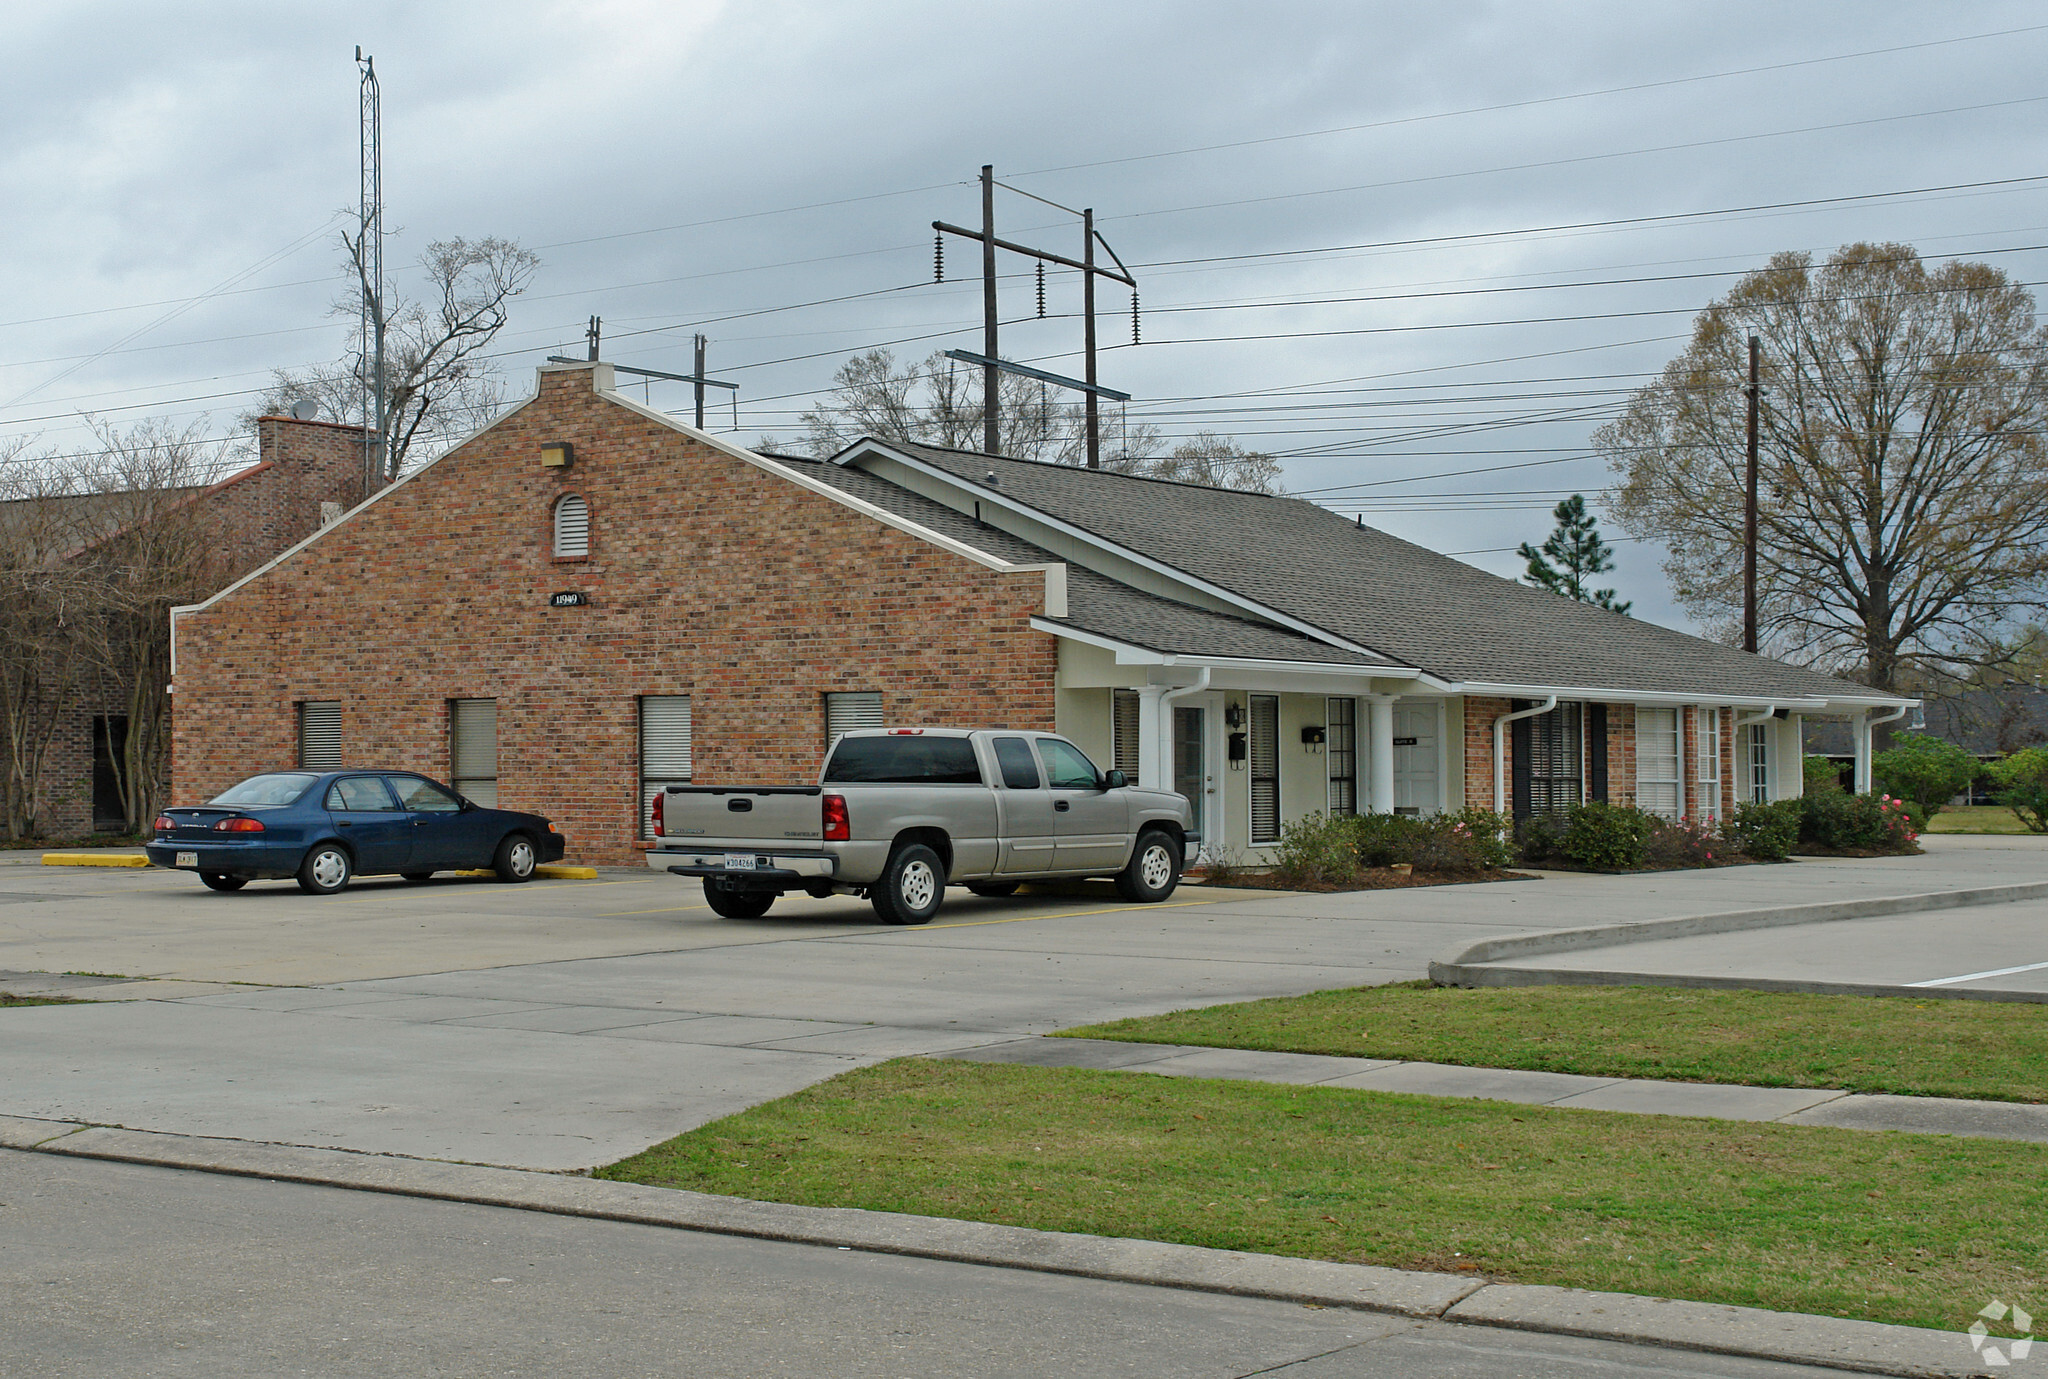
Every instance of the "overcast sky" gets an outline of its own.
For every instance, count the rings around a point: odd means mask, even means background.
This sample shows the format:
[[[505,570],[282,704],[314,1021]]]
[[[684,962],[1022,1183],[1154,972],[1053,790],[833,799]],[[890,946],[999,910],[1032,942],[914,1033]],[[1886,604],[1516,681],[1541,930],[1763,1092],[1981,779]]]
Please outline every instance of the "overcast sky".
[[[549,352],[581,352],[586,318],[603,316],[610,359],[687,372],[693,332],[709,334],[713,374],[740,382],[737,439],[799,435],[798,415],[852,352],[891,341],[902,358],[980,345],[980,297],[971,245],[950,244],[946,284],[932,284],[932,220],[976,221],[978,166],[1043,198],[1097,211],[1099,228],[1142,282],[1142,345],[1131,347],[1128,294],[1102,292],[1102,377],[1170,437],[1213,428],[1283,457],[1289,487],[1408,538],[1515,575],[1514,543],[1543,537],[1557,499],[1607,482],[1586,437],[1681,346],[1693,313],[1774,252],[1888,239],[1991,262],[2025,283],[2047,278],[2048,184],[2038,133],[2048,101],[2048,19],[2037,4],[1820,3],[1281,4],[533,3],[81,5],[17,7],[0,20],[12,62],[0,251],[9,326],[0,357],[0,432],[61,450],[82,443],[86,410],[123,424],[159,414],[227,436],[273,370],[340,357],[355,327],[327,310],[341,287],[335,236],[357,199],[357,43],[374,56],[382,85],[388,260],[400,292],[430,239],[499,234],[537,250],[543,265],[496,347],[514,397]],[[1004,354],[1079,373],[1076,279],[1051,275],[1047,319],[1005,328]],[[1641,615],[1682,626],[1650,546],[1618,541],[1615,583]],[[999,191],[998,233],[1073,254],[1079,223],[1021,196]],[[1029,264],[1005,258],[1004,317],[1033,316]],[[683,410],[687,390],[657,383],[653,403]]]

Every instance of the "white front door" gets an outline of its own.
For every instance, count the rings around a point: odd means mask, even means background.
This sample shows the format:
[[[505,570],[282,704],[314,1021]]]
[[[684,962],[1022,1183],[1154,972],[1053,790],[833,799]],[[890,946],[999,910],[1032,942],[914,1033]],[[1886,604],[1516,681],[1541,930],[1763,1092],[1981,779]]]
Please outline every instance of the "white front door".
[[[1395,703],[1394,710],[1394,806],[1396,814],[1431,815],[1441,809],[1438,777],[1440,700]]]

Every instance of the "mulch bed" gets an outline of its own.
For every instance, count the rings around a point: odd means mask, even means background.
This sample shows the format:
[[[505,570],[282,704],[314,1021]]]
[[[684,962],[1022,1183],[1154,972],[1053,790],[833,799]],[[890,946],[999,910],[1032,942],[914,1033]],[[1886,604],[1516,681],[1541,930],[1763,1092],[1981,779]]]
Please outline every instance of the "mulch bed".
[[[1224,878],[1205,878],[1206,883],[1225,887],[1323,893],[1384,889],[1396,889],[1517,880],[1540,880],[1530,873],[1511,871],[1484,871],[1401,873],[1389,868],[1363,869],[1349,881],[1317,883],[1283,881],[1272,873],[1236,873]]]

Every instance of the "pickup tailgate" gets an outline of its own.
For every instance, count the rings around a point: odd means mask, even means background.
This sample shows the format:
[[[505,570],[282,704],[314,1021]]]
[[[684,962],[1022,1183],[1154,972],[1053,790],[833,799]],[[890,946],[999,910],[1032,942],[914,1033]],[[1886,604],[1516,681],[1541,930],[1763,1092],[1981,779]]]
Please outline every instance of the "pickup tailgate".
[[[648,859],[650,867],[691,875],[752,873],[764,880],[829,877],[836,868],[822,847],[822,787],[813,786],[715,787],[708,786],[669,786],[658,799],[657,839]]]

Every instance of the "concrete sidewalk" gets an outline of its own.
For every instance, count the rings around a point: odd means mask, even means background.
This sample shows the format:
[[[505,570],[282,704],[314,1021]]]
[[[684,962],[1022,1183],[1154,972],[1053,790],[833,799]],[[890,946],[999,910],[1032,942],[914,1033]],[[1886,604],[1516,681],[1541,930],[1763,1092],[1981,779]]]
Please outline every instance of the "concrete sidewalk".
[[[1655,1080],[1606,1078],[1547,1072],[1195,1046],[1045,1037],[1034,1037],[928,1056],[968,1061],[1150,1073],[1160,1075],[1334,1087],[1636,1114],[1682,1116],[1876,1131],[1887,1130],[2048,1143],[2048,1105]]]

